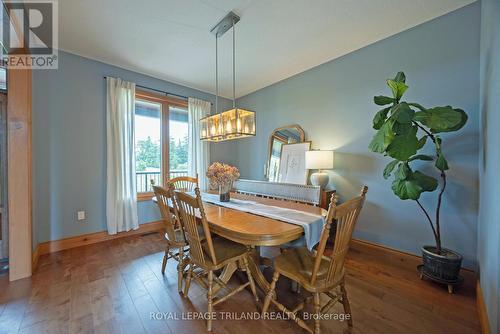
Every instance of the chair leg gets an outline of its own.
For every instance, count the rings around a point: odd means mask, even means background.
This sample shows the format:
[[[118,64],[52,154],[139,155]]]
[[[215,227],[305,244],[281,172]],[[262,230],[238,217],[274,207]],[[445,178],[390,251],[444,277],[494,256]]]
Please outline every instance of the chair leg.
[[[276,282],[278,281],[280,274],[278,271],[275,271],[273,275],[272,281],[268,292],[265,298],[265,299],[262,311],[262,315],[264,315],[267,311],[269,307],[271,300],[272,297],[276,286]]]
[[[320,334],[320,292],[319,294],[318,292],[314,294],[314,311],[315,315],[314,324],[314,333],[316,334]]]
[[[259,300],[256,289],[255,283],[249,268],[248,264],[248,260],[247,258],[243,258],[243,264],[245,271],[246,271],[252,293],[254,296],[256,302],[259,302]]]
[[[188,295],[190,285],[193,273],[193,266],[194,266],[191,262],[189,265],[188,273],[186,279],[185,287],[184,288],[184,296],[187,297]]]
[[[344,308],[344,312],[347,314],[349,314],[348,324],[349,328],[353,326],[351,309],[350,306],[348,299],[347,294],[345,287],[345,283],[343,281],[340,285],[342,296],[342,303]]]
[[[167,262],[169,254],[169,251],[170,249],[168,245],[165,250],[165,253],[163,258],[162,267],[162,271],[161,271],[163,275],[164,275]]]
[[[212,315],[213,305],[212,301],[213,285],[213,271],[209,271],[208,274],[208,289],[207,293],[208,307],[207,331],[211,331],[212,329]]]
[[[179,252],[178,259],[179,259],[177,268],[178,274],[178,292],[181,293],[182,291],[183,272],[184,268],[184,252],[183,247],[180,247]]]

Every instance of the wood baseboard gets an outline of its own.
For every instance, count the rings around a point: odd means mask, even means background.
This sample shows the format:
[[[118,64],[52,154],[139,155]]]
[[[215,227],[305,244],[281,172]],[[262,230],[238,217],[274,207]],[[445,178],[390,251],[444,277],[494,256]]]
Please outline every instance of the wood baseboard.
[[[362,240],[356,239],[352,239],[350,247],[352,249],[360,252],[364,252],[376,255],[382,256],[389,261],[403,262],[415,267],[423,262],[421,256],[409,253],[395,249],[370,242]],[[467,272],[467,276],[475,274],[474,270],[466,268],[462,268],[462,272],[463,271]]]
[[[163,221],[156,221],[148,223],[141,224],[138,230],[134,230],[126,232],[119,233],[115,235],[110,235],[105,231],[88,234],[52,241],[45,242],[38,245],[32,255],[33,272],[37,266],[39,257],[42,255],[91,244],[112,240],[119,238],[156,231],[163,229]],[[408,262],[415,266],[421,263],[421,257],[416,255],[366,241],[356,239],[352,239],[351,244],[351,249],[363,252],[368,252],[374,254],[378,254],[390,260],[401,262]],[[473,273],[473,271],[465,268],[461,269]]]
[[[156,221],[148,223],[141,224],[137,230],[133,230],[126,232],[117,233],[116,235],[110,235],[105,231],[81,235],[64,239],[40,243],[33,254],[33,262],[34,264],[38,262],[38,257],[42,255],[91,244],[112,240],[125,237],[157,231],[163,228],[163,221]]]
[[[491,333],[489,325],[489,321],[484,299],[483,293],[480,285],[480,281],[478,280],[477,279],[476,291],[476,295],[477,309],[480,323],[481,327],[481,332],[484,334],[489,334]]]
[[[37,245],[34,251],[33,250],[32,259],[32,272],[34,272],[35,271],[37,267],[40,254],[40,245]]]

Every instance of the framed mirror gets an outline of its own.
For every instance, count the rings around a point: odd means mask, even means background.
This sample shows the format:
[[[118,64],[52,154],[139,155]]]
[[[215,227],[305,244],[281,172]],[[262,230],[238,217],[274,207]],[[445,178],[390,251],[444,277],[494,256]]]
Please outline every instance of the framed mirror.
[[[305,131],[298,125],[288,125],[275,129],[270,135],[269,142],[269,146],[267,170],[268,181],[275,182],[281,182],[280,173],[280,164],[283,145],[290,144],[301,143],[305,141]]]

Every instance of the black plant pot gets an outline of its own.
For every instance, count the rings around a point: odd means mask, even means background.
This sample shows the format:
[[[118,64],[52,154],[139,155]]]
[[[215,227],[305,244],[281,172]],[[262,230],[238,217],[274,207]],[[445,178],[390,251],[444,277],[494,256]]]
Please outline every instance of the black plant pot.
[[[448,249],[442,248],[441,254],[437,254],[435,246],[423,246],[422,249],[423,267],[423,271],[434,279],[451,282],[459,280],[459,274],[462,262],[462,256],[459,254]]]

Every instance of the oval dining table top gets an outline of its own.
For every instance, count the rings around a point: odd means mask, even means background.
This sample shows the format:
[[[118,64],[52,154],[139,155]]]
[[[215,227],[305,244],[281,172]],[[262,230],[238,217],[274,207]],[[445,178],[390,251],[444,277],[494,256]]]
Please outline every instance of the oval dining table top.
[[[277,246],[300,238],[304,231],[301,226],[262,216],[219,206],[215,204],[204,202],[204,207],[207,219],[213,232],[226,238],[239,243],[256,246]],[[306,204],[266,198],[235,193],[231,193],[231,198],[243,200],[247,200],[278,207],[287,208],[319,215],[325,215],[325,210],[321,208]]]

